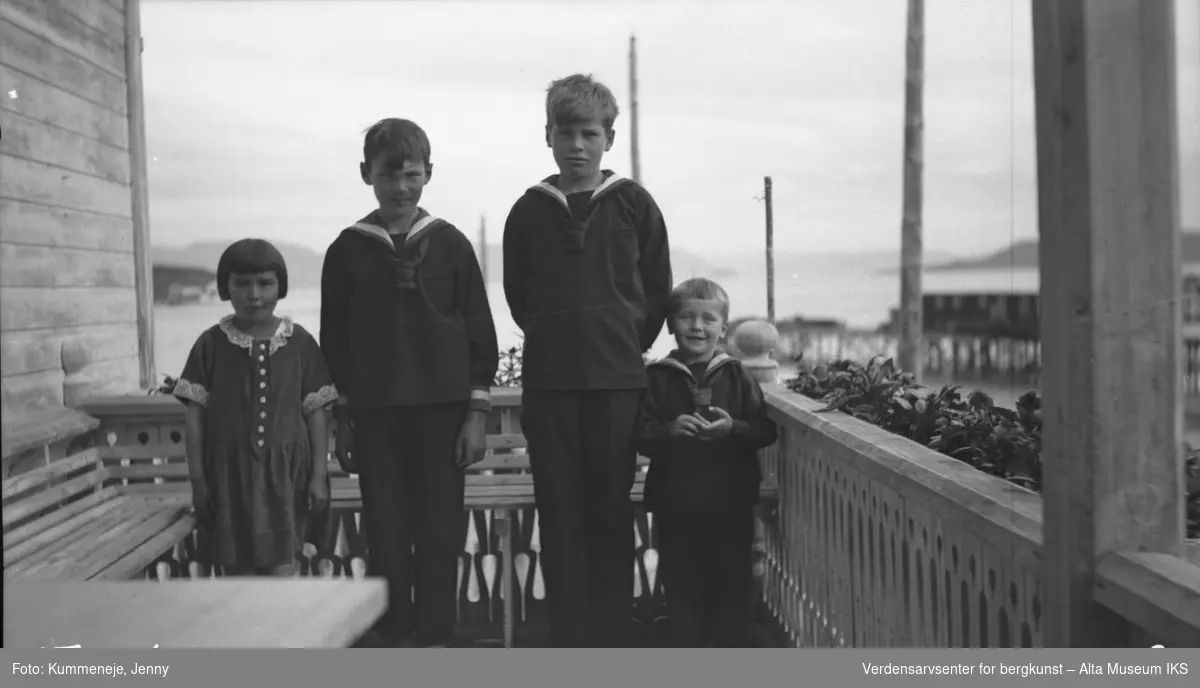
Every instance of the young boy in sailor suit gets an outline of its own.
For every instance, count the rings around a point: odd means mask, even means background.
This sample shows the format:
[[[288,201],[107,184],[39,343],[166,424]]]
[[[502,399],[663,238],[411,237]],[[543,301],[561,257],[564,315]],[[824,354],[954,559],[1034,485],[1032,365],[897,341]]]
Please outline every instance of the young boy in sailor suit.
[[[388,644],[442,646],[450,640],[456,616],[457,558],[463,542],[465,467],[483,458],[485,420],[490,410],[489,390],[498,366],[498,344],[483,278],[472,244],[457,228],[417,205],[432,172],[430,144],[424,130],[408,120],[384,119],[366,131],[361,179],[373,188],[379,207],[339,235],[327,251],[323,268],[320,342],[341,397],[336,408],[338,458],[349,469],[360,473],[370,574],[385,577],[389,584],[389,608],[376,629]]]
[[[524,334],[522,425],[527,441],[540,520],[544,572],[554,637],[564,647],[628,646],[632,629],[633,516],[630,494],[637,466],[632,434],[646,377],[643,356],[661,332],[670,291],[671,273],[666,225],[656,203],[644,187],[600,167],[603,154],[612,147],[618,107],[610,90],[588,76],[575,75],[554,82],[547,91],[545,136],[560,172],[533,186],[515,203],[506,222],[503,240],[505,293],[513,318]]]
[[[685,281],[674,290],[668,328],[676,338],[677,349],[648,367],[648,387],[640,410],[637,433],[637,449],[651,460],[645,491],[646,508],[655,513],[659,536],[660,572],[666,593],[672,641],[678,647],[749,647],[752,610],[754,515],[761,479],[756,451],[775,443],[778,429],[768,417],[760,386],[735,359],[714,350],[725,336],[730,304],[725,290],[710,280],[699,278]]]

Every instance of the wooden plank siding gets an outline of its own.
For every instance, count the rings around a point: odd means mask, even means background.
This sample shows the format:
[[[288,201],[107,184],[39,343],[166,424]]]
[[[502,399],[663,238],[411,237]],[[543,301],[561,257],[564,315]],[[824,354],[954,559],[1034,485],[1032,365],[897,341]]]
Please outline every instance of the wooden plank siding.
[[[124,2],[78,2],[74,0],[3,0],[0,4],[0,108],[4,134],[0,142],[0,365],[4,413],[64,404],[64,386],[71,387],[68,375],[98,390],[131,391],[138,386],[138,330],[130,132]]]

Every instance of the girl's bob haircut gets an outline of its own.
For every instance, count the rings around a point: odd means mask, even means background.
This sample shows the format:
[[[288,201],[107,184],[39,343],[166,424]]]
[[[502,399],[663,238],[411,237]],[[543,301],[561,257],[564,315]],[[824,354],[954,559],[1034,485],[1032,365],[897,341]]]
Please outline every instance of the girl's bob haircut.
[[[237,241],[228,247],[220,257],[217,270],[217,286],[221,301],[230,301],[229,280],[233,274],[256,274],[274,271],[279,283],[278,299],[285,299],[288,288],[288,277],[286,265],[280,252],[268,241],[254,238],[250,238]]]

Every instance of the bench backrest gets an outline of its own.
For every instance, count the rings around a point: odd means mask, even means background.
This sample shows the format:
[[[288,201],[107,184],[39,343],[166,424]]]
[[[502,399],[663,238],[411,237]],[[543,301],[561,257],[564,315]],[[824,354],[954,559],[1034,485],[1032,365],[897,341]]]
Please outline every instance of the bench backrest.
[[[2,515],[4,546],[6,553],[14,547],[40,536],[44,536],[55,526],[115,495],[115,488],[104,485],[110,478],[109,471],[104,467],[99,448],[90,448],[37,469],[4,480],[2,484]]]
[[[188,479],[182,405],[170,404],[164,407],[163,401],[151,398],[125,400],[118,413],[109,418],[105,406],[88,410],[103,421],[98,431],[101,458],[109,471],[109,477],[131,484],[185,483]],[[493,389],[493,409],[487,420],[487,456],[469,469],[467,479],[469,484],[489,484],[493,476],[529,472],[529,459],[521,426],[520,390],[504,388]],[[329,470],[333,477],[346,476],[332,456],[337,442],[335,426],[330,418],[331,437]],[[135,408],[142,406],[154,409],[158,415]],[[639,464],[644,466],[648,461],[639,457]]]

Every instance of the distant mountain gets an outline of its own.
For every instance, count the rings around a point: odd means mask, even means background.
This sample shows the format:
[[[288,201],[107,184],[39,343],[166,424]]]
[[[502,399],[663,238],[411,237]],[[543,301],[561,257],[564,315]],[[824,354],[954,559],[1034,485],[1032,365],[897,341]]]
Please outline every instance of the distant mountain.
[[[834,251],[776,250],[775,255],[775,269],[777,275],[789,275],[818,269],[824,272],[836,272],[841,271],[859,274],[893,274],[899,271],[899,250],[867,250],[856,252]],[[721,257],[723,262],[741,273],[756,274],[764,270],[765,258],[763,252],[757,251],[752,253],[740,252]],[[947,252],[927,251],[924,256],[927,262],[947,261],[960,258],[962,255]]]
[[[1006,248],[983,257],[962,259],[925,266],[926,271],[935,272],[965,270],[1024,268],[1036,268],[1038,264],[1038,240],[1022,240]]]
[[[215,271],[220,256],[227,246],[228,242],[197,242],[184,247],[153,246],[152,251],[153,264],[163,266],[192,267]],[[324,255],[307,247],[280,241],[272,241],[287,263],[290,286],[296,288],[319,288]],[[710,261],[682,249],[672,248],[672,265],[675,278],[679,280],[694,275],[701,275],[719,279],[726,279],[737,274],[732,268],[716,266]],[[503,263],[502,247],[498,244],[489,244],[487,251],[487,277],[490,282],[498,282],[502,279]]]
[[[924,269],[933,272],[991,269],[1036,269],[1039,265],[1038,249],[1039,245],[1037,239],[1019,241],[1007,248],[979,258],[958,260],[928,266]],[[1200,262],[1200,229],[1184,229],[1182,236],[1182,261],[1186,263],[1191,262]]]
[[[152,246],[152,260],[154,264],[193,267],[215,271],[221,255],[231,242],[197,242],[182,248],[162,246]],[[319,288],[323,256],[304,246],[273,240],[273,245],[280,251],[287,265],[290,288]]]

